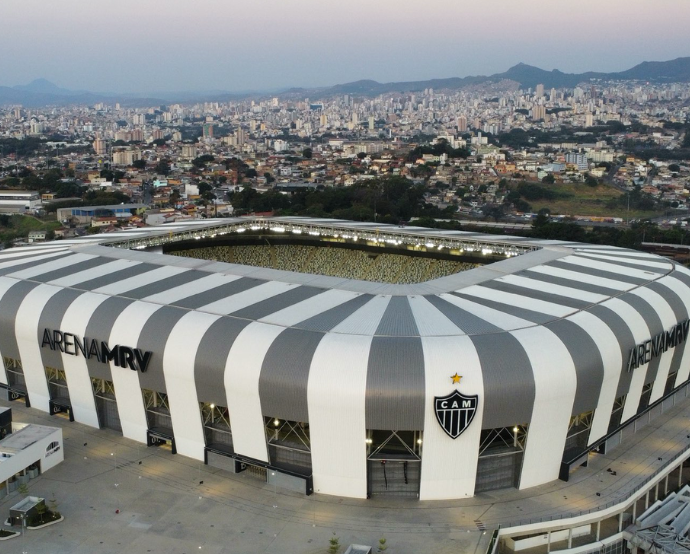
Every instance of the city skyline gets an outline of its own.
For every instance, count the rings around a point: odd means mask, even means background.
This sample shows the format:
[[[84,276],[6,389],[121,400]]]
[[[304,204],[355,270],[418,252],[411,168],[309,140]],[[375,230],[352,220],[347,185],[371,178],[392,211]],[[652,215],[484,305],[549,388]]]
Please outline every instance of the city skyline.
[[[494,74],[522,62],[548,70],[556,68],[564,72],[621,71],[644,61],[670,60],[690,53],[683,23],[690,18],[690,4],[666,0],[656,3],[611,1],[601,6],[590,0],[580,3],[577,9],[530,0],[514,5],[492,0],[479,6],[460,5],[444,0],[430,0],[423,9],[406,10],[389,0],[370,5],[360,0],[353,0],[339,7],[310,0],[300,0],[287,4],[266,0],[259,5],[226,5],[210,0],[195,2],[193,15],[184,0],[158,2],[108,1],[92,5],[70,0],[48,5],[32,0],[5,6],[6,19],[13,22],[0,37],[0,48],[13,54],[0,60],[0,85],[13,87],[42,77],[65,88],[124,93],[166,91],[264,91],[295,87],[319,87],[366,79],[384,82]],[[640,31],[653,20],[664,27],[664,41]],[[27,42],[27,29],[33,30]]]

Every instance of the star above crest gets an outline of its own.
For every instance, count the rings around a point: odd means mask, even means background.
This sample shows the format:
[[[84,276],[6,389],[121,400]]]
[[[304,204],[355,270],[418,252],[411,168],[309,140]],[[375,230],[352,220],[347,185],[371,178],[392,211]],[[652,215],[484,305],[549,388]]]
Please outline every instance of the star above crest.
[[[449,377],[452,379],[452,383],[455,384],[459,384],[461,379],[462,379],[462,376],[458,375],[457,371],[453,376]]]

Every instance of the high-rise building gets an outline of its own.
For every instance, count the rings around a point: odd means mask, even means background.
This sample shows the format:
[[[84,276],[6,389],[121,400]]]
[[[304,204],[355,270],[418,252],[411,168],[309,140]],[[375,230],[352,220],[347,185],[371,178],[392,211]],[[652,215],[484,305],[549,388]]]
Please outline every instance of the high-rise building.
[[[97,155],[101,156],[106,154],[106,151],[107,147],[106,143],[102,138],[98,137],[94,140],[93,145],[93,147],[96,154]]]
[[[544,95],[544,85],[542,84],[537,84],[536,87],[535,96],[539,97],[543,97]]]
[[[203,125],[203,137],[206,138],[212,138],[214,135],[214,128],[213,124],[209,123],[207,123]]]
[[[235,133],[236,141],[237,146],[242,146],[245,144],[246,140],[246,134],[244,130],[240,127],[239,126]]]
[[[566,153],[565,160],[567,164],[571,164],[575,166],[578,170],[582,171],[586,171],[589,166],[586,154],[577,152],[571,153]]]
[[[536,105],[532,108],[531,115],[533,120],[544,120],[546,116],[546,110],[545,106],[541,105]]]
[[[466,132],[467,130],[467,117],[463,115],[462,115],[460,116],[459,116],[457,121],[458,131],[462,133]]]
[[[192,144],[183,144],[181,150],[181,157],[188,159],[193,159],[197,157],[197,150],[196,145]]]

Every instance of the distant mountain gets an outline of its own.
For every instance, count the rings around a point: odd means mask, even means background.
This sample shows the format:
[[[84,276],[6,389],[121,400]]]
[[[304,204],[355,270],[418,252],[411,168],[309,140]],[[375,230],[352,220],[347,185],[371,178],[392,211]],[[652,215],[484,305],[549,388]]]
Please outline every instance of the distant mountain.
[[[31,93],[65,96],[75,96],[89,92],[85,91],[75,91],[64,89],[45,79],[40,78],[33,81],[27,85],[18,85],[11,88],[20,91]]]
[[[664,62],[644,62],[623,72],[603,73],[590,72],[578,74],[564,73],[556,69],[548,71],[522,63],[517,64],[505,72],[487,76],[473,76],[462,78],[451,78],[420,81],[381,83],[371,80],[362,80],[338,85],[319,91],[322,96],[346,94],[373,96],[389,92],[410,92],[421,91],[427,88],[439,89],[457,89],[472,85],[510,80],[517,82],[523,88],[535,88],[537,84],[542,84],[547,88],[571,88],[594,79],[607,80],[637,80],[655,82],[690,82],[690,56]]]
[[[537,84],[543,84],[545,88],[572,88],[581,83],[587,83],[594,79],[609,81],[613,80],[628,81],[633,80],[659,83],[672,82],[690,82],[690,56],[663,62],[644,62],[622,72],[605,73],[589,72],[577,74],[564,73],[556,69],[548,71],[522,63],[517,64],[505,72],[487,76],[473,76],[417,81],[382,83],[372,80],[362,80],[321,88],[293,88],[271,94],[278,96],[307,96],[317,98],[346,94],[372,96],[392,92],[415,92],[430,88],[437,90],[446,89],[455,90],[470,86],[501,82],[508,80],[518,83],[521,88],[535,88]],[[0,88],[0,105],[13,105],[20,104],[26,107],[37,107],[49,105],[69,105],[119,102],[123,107],[137,107],[161,105],[169,103],[222,102],[254,96],[265,96],[267,93],[233,93],[221,91],[191,92],[168,92],[145,95],[110,93],[97,93],[64,89],[44,79],[37,79],[26,85]]]

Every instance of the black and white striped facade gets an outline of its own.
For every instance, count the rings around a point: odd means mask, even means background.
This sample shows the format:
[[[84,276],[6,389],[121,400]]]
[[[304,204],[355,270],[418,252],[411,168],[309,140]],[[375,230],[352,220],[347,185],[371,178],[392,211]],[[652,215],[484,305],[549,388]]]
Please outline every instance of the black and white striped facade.
[[[519,427],[527,431],[516,486],[526,488],[557,480],[573,415],[592,413],[587,445],[607,435],[616,403],[624,396],[621,423],[636,415],[645,390],[650,404],[682,384],[690,377],[689,341],[682,341],[628,372],[630,350],[687,320],[690,312],[690,270],[648,253],[611,247],[337,221],[281,218],[206,220],[0,251],[0,355],[20,362],[31,406],[48,412],[51,400],[45,368],[64,370],[74,419],[94,427],[100,426],[91,378],[113,382],[123,436],[146,443],[148,428],[142,389],[167,394],[177,452],[202,461],[206,444],[199,403],[228,407],[234,452],[241,457],[270,464],[265,417],[308,423],[314,491],[349,497],[364,497],[368,494],[367,438],[370,430],[416,431],[420,445],[419,499],[464,498],[475,494],[482,430]],[[284,232],[339,234],[349,240],[416,241],[428,248],[461,242],[481,250],[519,254],[489,265],[417,285],[391,285],[250,267],[136,250],[179,239],[243,231],[253,226]],[[41,346],[45,328],[152,352],[149,368],[143,373]],[[433,399],[455,391],[479,397],[475,418],[460,436],[452,440],[437,422]],[[8,371],[0,366],[0,382],[8,386]],[[455,386],[450,377],[457,372],[463,379]]]

